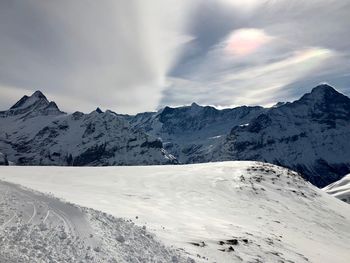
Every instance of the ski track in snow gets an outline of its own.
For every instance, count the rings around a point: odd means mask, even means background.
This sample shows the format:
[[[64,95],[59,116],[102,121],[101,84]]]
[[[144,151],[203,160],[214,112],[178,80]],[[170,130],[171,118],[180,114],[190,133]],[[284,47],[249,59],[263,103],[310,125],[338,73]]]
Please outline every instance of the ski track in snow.
[[[50,210],[48,210],[46,215],[44,219],[43,218],[43,222],[44,224],[50,214]]]
[[[16,216],[15,212],[12,217],[7,221],[1,225],[1,229],[2,228],[6,227],[10,222],[11,224],[11,222]]]
[[[32,204],[33,208],[33,213],[31,217],[28,221],[27,224],[30,224],[34,218],[36,214],[36,208],[35,204]]]

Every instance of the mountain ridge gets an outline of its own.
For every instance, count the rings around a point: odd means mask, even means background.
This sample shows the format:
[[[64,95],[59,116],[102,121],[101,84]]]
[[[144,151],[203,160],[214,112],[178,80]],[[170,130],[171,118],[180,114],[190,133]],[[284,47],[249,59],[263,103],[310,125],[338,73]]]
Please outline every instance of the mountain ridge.
[[[55,102],[49,102],[42,92],[36,91],[30,96],[24,96],[8,110],[0,112],[0,148],[9,160],[19,165],[73,165],[77,166],[88,165],[92,166],[101,165],[164,164],[177,163],[176,158],[166,152],[159,140],[139,131],[133,130],[125,119],[108,112],[102,112],[99,108],[88,114],[77,112],[70,114],[60,111]]]
[[[312,183],[321,187],[339,179],[350,170],[350,163],[347,157],[350,153],[348,149],[350,136],[350,126],[347,122],[350,118],[350,99],[339,93],[329,85],[320,85],[294,102],[285,104],[279,107],[270,109],[265,113],[252,120],[249,126],[234,127],[222,145],[214,159],[220,160],[234,158],[248,160],[252,159],[269,162],[287,167],[303,174]],[[321,177],[329,178],[325,180]]]
[[[36,154],[41,157],[45,151],[38,150],[49,141],[54,149],[71,148],[64,161],[57,163],[53,157],[48,157],[48,164],[61,165],[119,165],[182,163],[196,163],[216,161],[243,160],[265,161],[293,169],[303,174],[305,178],[317,186],[322,187],[337,180],[350,171],[350,161],[345,158],[350,155],[350,137],[348,121],[350,117],[350,99],[327,84],[321,84],[314,88],[299,99],[292,102],[280,103],[270,108],[265,108],[258,106],[243,106],[225,109],[217,109],[211,106],[201,106],[194,102],[190,106],[172,107],[167,106],[156,112],[146,112],[133,115],[119,114],[109,110],[103,111],[99,108],[88,114],[77,112],[70,114],[60,111],[55,102],[49,102],[42,92],[36,91],[30,96],[24,96],[8,110],[0,112],[0,126],[12,125],[13,130],[6,132],[6,128],[0,129],[0,151],[7,155],[10,161],[20,164],[33,164],[33,159],[26,159],[24,163],[18,162],[22,150],[29,150],[34,144],[38,148]],[[28,131],[27,141],[18,144],[15,138],[23,140],[23,136],[13,136],[11,132],[21,133],[17,128],[26,126],[22,122],[34,121],[32,131]],[[84,148],[83,160],[74,153],[73,145]],[[148,151],[158,150],[157,158],[153,158],[151,154],[138,160],[138,157],[145,154],[145,146]],[[129,155],[136,137],[140,141],[137,146],[139,150]],[[80,133],[72,132],[72,123],[79,128]],[[63,147],[57,137],[70,142]],[[80,143],[72,143],[68,136],[74,137]],[[110,156],[119,161],[109,161]],[[35,164],[41,164],[35,157]],[[56,151],[49,154],[61,154]],[[123,146],[118,144],[124,140]],[[117,135],[112,134],[118,130]],[[99,130],[103,126],[103,131]]]

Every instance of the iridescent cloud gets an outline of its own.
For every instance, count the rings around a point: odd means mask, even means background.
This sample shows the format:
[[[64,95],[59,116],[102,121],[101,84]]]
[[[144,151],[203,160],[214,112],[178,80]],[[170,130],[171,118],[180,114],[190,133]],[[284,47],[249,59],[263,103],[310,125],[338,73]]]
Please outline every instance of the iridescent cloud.
[[[235,30],[229,37],[226,44],[226,51],[229,53],[240,56],[243,56],[251,54],[258,50],[259,48],[269,42],[273,38],[266,34],[263,30],[252,28],[242,28],[244,29]]]

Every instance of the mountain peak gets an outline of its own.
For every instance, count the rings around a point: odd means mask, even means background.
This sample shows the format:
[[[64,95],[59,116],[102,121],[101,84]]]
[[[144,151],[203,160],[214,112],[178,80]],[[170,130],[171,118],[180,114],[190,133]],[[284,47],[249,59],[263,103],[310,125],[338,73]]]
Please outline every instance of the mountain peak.
[[[46,96],[39,90],[38,90],[34,92],[30,97],[34,98],[45,99],[47,100]]]
[[[348,104],[350,100],[348,97],[339,92],[331,86],[327,84],[321,84],[312,89],[311,93],[307,93],[300,98],[299,102],[308,103],[326,103],[330,104],[339,103],[344,103]]]
[[[196,103],[194,101],[191,105],[192,108],[197,108],[201,106]]]
[[[329,95],[334,94],[340,94],[339,92],[334,89],[335,88],[329,85],[330,84],[322,83],[324,84],[319,84],[319,85],[312,89],[311,94],[325,94]]]
[[[55,102],[49,102],[45,95],[41,92],[41,91],[37,90],[30,96],[25,95],[9,109],[9,114],[13,115],[19,114],[23,114],[31,112],[37,112],[39,111],[43,113],[41,114],[57,114],[64,113],[59,110],[59,109]]]
[[[103,112],[98,106],[95,111],[100,114],[103,113]]]

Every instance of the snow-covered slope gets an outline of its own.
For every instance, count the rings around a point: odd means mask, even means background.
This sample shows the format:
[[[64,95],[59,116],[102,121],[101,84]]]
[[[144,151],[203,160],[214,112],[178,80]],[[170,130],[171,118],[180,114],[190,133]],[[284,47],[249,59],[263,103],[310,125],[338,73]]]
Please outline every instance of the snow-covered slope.
[[[341,200],[350,204],[350,174],[348,174],[338,181],[333,183],[329,185],[322,189],[324,190],[328,193]]]
[[[0,263],[12,263],[28,262],[32,263],[53,262],[87,262],[91,263],[104,262],[114,263],[119,262],[178,262],[189,263],[194,262],[186,256],[166,247],[158,241],[144,228],[136,226],[133,222],[113,217],[104,213],[90,209],[81,207],[63,202],[53,197],[29,190],[19,186],[0,181],[0,194],[1,198],[0,207],[1,211],[0,216]]]
[[[146,229],[155,234],[167,245],[181,250],[193,257],[199,262],[287,262],[346,263],[350,262],[350,227],[350,206],[308,183],[295,173],[286,169],[268,164],[253,162],[225,162],[219,163],[167,166],[92,167],[88,168],[66,167],[0,167],[0,179],[18,183],[31,188],[48,193],[83,206],[90,207],[109,213],[115,216],[134,220],[138,226],[146,225]]]
[[[49,102],[41,92],[37,91],[31,97],[25,96],[7,111],[0,112],[0,150],[7,155],[8,160],[21,165],[111,165],[163,164],[175,162],[177,160],[163,149],[162,142],[140,131],[133,130],[125,118],[121,117],[110,111],[103,112],[98,109],[88,114],[77,112],[69,114],[60,111],[54,102]]]
[[[248,125],[234,127],[225,140],[217,147],[211,160],[255,160],[269,162],[287,167],[303,174],[307,180],[319,187],[323,187],[339,179],[350,171],[350,99],[327,85],[320,85],[297,101],[272,108],[250,121]]]

